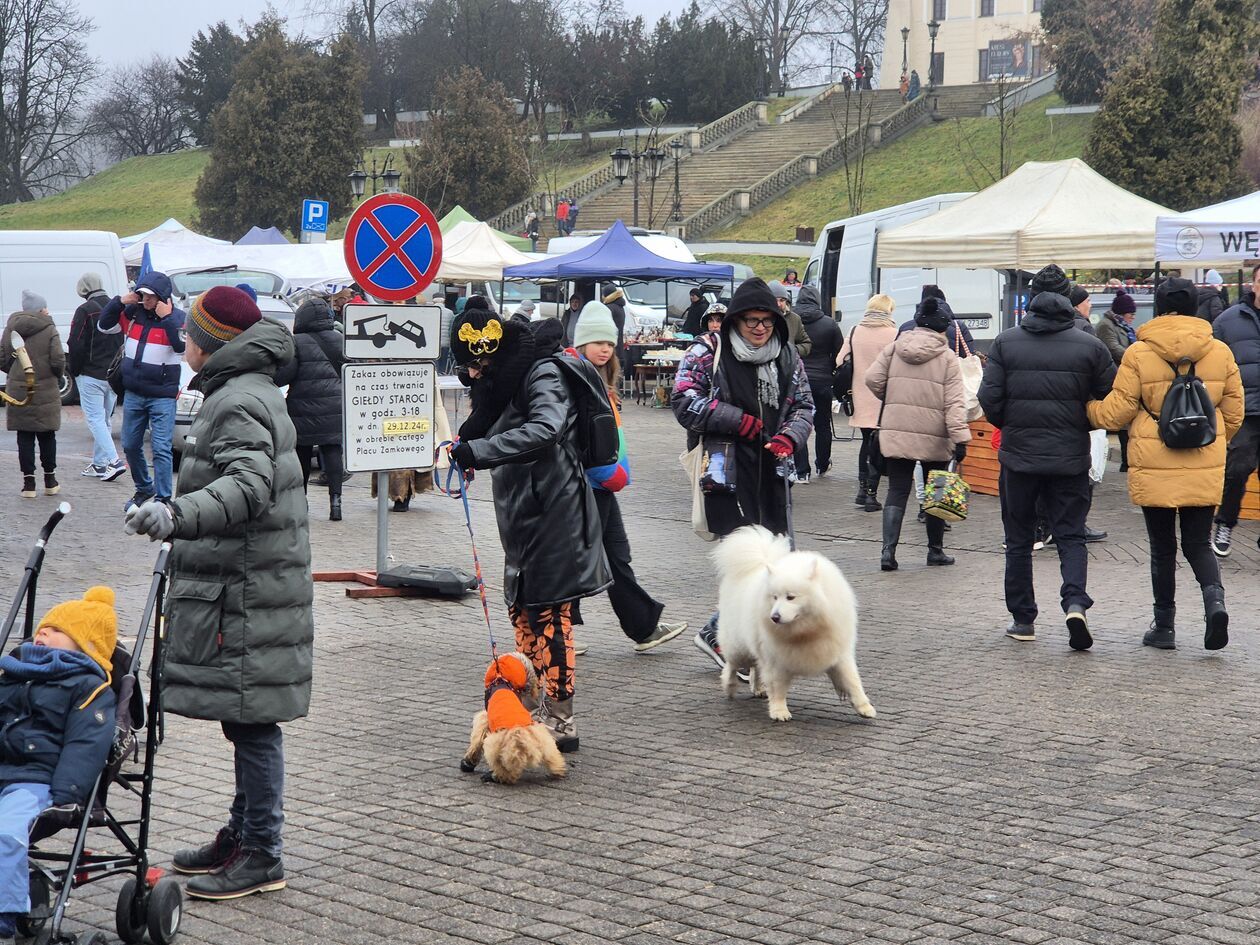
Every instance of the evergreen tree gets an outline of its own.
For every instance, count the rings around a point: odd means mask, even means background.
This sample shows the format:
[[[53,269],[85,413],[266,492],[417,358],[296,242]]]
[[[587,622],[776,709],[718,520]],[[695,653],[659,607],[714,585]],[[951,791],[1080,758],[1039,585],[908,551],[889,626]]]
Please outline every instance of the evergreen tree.
[[[185,120],[194,138],[199,144],[209,146],[212,142],[211,120],[218,109],[226,102],[232,87],[236,69],[246,52],[246,40],[234,33],[224,20],[209,28],[209,34],[199,31],[192,41],[188,55],[178,62],[177,80],[179,87],[178,99],[185,111]]]
[[[1243,82],[1253,66],[1254,6],[1247,0],[1159,0],[1151,55],[1130,64],[1110,87],[1091,129],[1086,159],[1099,172],[1120,186],[1176,210],[1191,209],[1244,193],[1248,186],[1240,168],[1241,140],[1236,120]]]
[[[340,37],[323,53],[308,43],[287,40],[279,21],[270,17],[252,31],[249,54],[241,61],[229,98],[212,120],[214,144],[210,161],[197,184],[194,195],[199,211],[199,228],[218,237],[236,239],[252,225],[295,231],[302,198],[328,199],[334,218],[348,211],[352,199],[346,177],[360,159],[362,148],[362,117],[360,109],[363,68],[352,41]]]

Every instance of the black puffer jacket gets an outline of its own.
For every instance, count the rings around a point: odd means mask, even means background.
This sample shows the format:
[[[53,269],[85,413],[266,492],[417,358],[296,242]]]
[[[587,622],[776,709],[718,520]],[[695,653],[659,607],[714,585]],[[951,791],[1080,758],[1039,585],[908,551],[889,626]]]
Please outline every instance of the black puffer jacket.
[[[811,342],[810,352],[802,357],[807,376],[811,385],[830,386],[838,354],[844,342],[844,336],[834,319],[825,315],[821,307],[817,290],[811,286],[806,286],[801,289],[796,301],[795,310],[800,317]]]
[[[1086,401],[1103,398],[1110,390],[1117,369],[1106,346],[1094,336],[1075,329],[1076,312],[1064,296],[1045,291],[1034,297],[1020,325],[1002,332],[992,344],[978,397],[989,422],[1003,431],[999,458],[1004,468],[1020,473],[1075,476],[1090,468],[1090,425],[1085,408]]]
[[[288,385],[287,410],[296,430],[298,446],[310,446],[340,444],[342,440],[342,393],[341,368],[345,361],[341,334],[335,330],[332,310],[324,300],[312,299],[300,306],[295,316],[294,329],[295,358],[276,373],[277,386]]]
[[[1198,288],[1198,301],[1197,316],[1214,323],[1216,319],[1223,311],[1225,307],[1219,292],[1215,287],[1206,286]]]
[[[473,417],[460,430],[472,452],[474,469],[491,469],[495,510],[504,556],[504,596],[509,606],[529,607],[550,605],[596,594],[612,583],[602,543],[602,525],[594,497],[579,457],[574,398],[557,362],[559,323],[543,321],[536,332],[510,322],[504,326],[503,350],[492,362],[492,373],[473,382],[474,413],[479,410],[479,403],[504,392],[486,389],[481,386],[508,383],[515,387],[506,406],[481,437],[468,436]]]
[[[1213,323],[1213,332],[1216,338],[1229,346],[1238,365],[1245,393],[1245,416],[1250,417],[1260,416],[1260,314],[1249,302],[1241,302],[1223,311]]]

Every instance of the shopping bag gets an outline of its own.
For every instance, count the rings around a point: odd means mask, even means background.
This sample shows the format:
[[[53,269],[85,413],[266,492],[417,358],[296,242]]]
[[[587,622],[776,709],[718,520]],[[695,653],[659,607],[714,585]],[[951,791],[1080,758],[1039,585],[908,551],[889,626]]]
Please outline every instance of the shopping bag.
[[[955,352],[958,357],[964,390],[964,404],[968,422],[982,419],[984,415],[978,399],[978,393],[983,377],[984,370],[981,358],[970,350],[962,334],[961,328],[955,327]]]
[[[1104,430],[1090,430],[1091,459],[1090,478],[1093,483],[1101,483],[1105,471],[1109,450],[1108,433]]]
[[[960,474],[956,472],[955,464],[951,463],[948,469],[931,471],[926,478],[923,512],[948,522],[964,521],[967,517],[970,488]]]
[[[692,492],[692,530],[705,541],[715,541],[716,537],[708,528],[703,494],[700,483],[705,460],[703,445],[699,445],[680,455],[680,462],[688,477]]]

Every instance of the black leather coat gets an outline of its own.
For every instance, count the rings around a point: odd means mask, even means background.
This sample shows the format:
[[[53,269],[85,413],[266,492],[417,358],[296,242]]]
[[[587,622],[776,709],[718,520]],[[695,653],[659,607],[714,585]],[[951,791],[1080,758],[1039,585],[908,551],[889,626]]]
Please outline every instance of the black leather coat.
[[[331,310],[324,301],[312,300],[303,304],[295,314],[294,329],[295,358],[276,373],[277,386],[288,385],[287,410],[296,430],[298,446],[310,446],[340,444],[342,440],[342,395],[341,368],[345,361],[342,336],[335,329]]]

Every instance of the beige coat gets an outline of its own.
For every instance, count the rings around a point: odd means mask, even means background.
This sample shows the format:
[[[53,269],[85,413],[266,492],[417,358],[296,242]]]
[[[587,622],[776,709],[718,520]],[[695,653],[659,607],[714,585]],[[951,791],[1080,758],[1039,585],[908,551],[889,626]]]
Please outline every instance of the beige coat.
[[[952,458],[954,447],[971,439],[965,408],[965,392],[958,360],[947,343],[945,334],[921,327],[903,334],[881,353],[866,376],[867,387],[885,403],[880,425],[880,450],[885,457],[917,460],[945,461]]]
[[[849,420],[850,427],[872,429],[878,425],[880,401],[866,386],[866,377],[871,366],[887,346],[893,342],[897,335],[897,329],[890,319],[887,325],[872,325],[859,323],[846,338],[837,363],[847,355],[852,341],[854,372],[852,391],[854,414]]]

